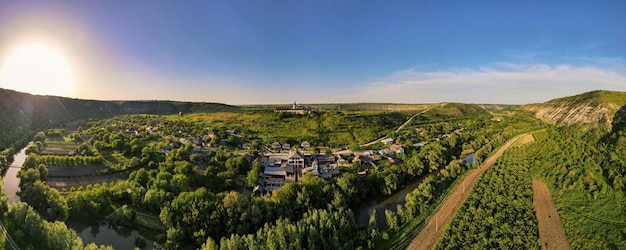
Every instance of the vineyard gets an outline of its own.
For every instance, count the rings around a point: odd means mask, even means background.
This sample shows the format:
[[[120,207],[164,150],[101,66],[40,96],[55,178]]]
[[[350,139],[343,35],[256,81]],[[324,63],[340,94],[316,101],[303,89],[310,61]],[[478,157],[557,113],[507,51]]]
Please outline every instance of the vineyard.
[[[496,164],[486,171],[471,191],[466,201],[459,210],[449,226],[444,233],[437,249],[457,249],[461,248],[478,249],[511,249],[515,248],[536,249],[540,248],[537,223],[533,201],[532,181],[529,168],[517,162],[515,155],[507,152]]]
[[[546,130],[543,130],[539,131],[532,133],[533,137],[534,137],[535,141],[540,142],[546,141],[547,140],[549,136],[547,131]]]

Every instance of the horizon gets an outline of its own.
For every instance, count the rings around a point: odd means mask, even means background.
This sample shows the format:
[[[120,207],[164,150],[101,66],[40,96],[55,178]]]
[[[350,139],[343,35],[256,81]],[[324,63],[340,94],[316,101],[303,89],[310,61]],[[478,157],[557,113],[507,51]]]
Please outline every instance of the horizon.
[[[526,105],[539,104],[558,99],[575,96],[601,91],[616,92],[626,93],[626,91],[617,91],[602,89],[588,91],[567,96],[559,96],[542,102],[524,103],[515,104],[509,103],[487,103],[465,102],[446,101],[438,102],[412,103],[373,102],[316,102],[306,103],[296,102],[297,104],[308,105],[339,105],[344,104],[348,105],[363,104],[370,104],[381,105],[385,104],[390,105],[427,105],[448,104],[452,104],[456,103],[460,104],[479,105],[490,105],[513,106],[522,106]],[[292,105],[294,102],[282,103],[257,103],[235,104],[218,102],[196,101],[173,100],[157,99],[145,99],[123,100],[90,99],[77,98],[53,95],[49,95],[35,94],[13,90],[0,87],[0,90],[5,90],[14,91],[22,94],[26,94],[43,97],[52,97],[74,99],[85,101],[123,102],[169,102],[192,103],[196,103],[219,104],[231,106],[285,106]]]
[[[147,101],[152,100],[217,103],[233,105],[267,105],[297,102],[312,104],[365,103],[420,104],[449,102],[464,103],[518,105],[537,103],[596,90],[626,91],[626,37],[618,31],[625,29],[626,17],[620,11],[626,8],[626,2],[578,3],[535,2],[513,3],[445,3],[425,1],[405,3],[343,2],[296,3],[285,1],[273,1],[266,3],[189,1],[182,3],[132,1],[115,3],[28,1],[30,2],[0,2],[0,87],[40,95],[53,95],[86,100],[119,101]]]

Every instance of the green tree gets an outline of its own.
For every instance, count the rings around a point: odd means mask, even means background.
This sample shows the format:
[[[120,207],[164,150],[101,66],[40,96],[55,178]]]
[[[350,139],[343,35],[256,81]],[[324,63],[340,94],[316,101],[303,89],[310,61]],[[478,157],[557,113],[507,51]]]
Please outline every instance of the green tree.
[[[258,161],[257,161],[253,163],[253,167],[252,168],[248,173],[246,177],[246,186],[251,188],[257,185],[258,181],[261,171],[261,163]]]

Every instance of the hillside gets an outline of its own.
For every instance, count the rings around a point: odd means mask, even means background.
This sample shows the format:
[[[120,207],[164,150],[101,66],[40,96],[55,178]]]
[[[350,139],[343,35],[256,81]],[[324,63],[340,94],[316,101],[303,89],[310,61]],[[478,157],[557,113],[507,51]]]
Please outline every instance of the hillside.
[[[563,126],[579,125],[588,128],[601,128],[609,130],[612,128],[614,120],[621,120],[624,118],[615,117],[625,112],[617,112],[626,105],[626,92],[619,92],[599,90],[573,96],[555,99],[544,103],[524,105],[523,109],[534,113],[536,117],[548,123]]]
[[[35,130],[77,119],[99,118],[125,114],[175,114],[180,112],[187,113],[233,111],[239,110],[238,107],[215,103],[200,103],[165,101],[106,101],[84,100],[52,96],[45,96],[33,95],[0,88],[0,132],[0,150],[12,146],[23,145]]]

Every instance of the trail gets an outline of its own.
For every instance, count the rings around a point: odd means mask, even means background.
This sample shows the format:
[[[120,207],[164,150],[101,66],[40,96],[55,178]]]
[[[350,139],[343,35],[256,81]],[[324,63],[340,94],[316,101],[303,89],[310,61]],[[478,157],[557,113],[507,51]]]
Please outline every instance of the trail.
[[[411,242],[407,249],[431,249],[435,247],[441,237],[444,230],[453,218],[455,213],[465,201],[471,188],[477,180],[479,176],[495,163],[500,156],[519,139],[523,136],[531,133],[525,133],[515,137],[506,142],[495,154],[488,158],[482,166],[468,174],[463,180],[463,185],[457,185],[449,195],[442,203],[436,213],[431,216],[419,233]]]
[[[542,249],[571,249],[564,230],[557,210],[553,202],[551,194],[546,184],[538,180],[534,179],[532,181],[533,195],[533,199],[535,206],[538,223],[539,235],[541,243]]]
[[[417,116],[425,113],[431,109],[430,107],[426,109],[420,112],[419,112],[412,116],[395,130],[395,132],[398,132],[407,125]],[[382,140],[388,138],[385,136],[382,137],[365,144],[359,145],[361,147],[366,147],[374,144]]]

